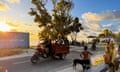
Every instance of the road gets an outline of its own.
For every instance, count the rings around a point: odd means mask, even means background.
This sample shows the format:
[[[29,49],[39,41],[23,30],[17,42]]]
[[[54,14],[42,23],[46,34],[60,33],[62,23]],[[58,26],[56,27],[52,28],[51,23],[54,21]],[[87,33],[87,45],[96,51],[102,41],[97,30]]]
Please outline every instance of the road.
[[[20,58],[16,58],[12,59],[2,60],[0,61],[0,65],[1,65],[7,68],[8,72],[55,72],[61,70],[70,66],[72,66],[72,60],[76,58],[79,58],[79,51],[80,51],[83,49],[79,47],[74,47],[69,51],[71,51],[67,56],[65,60],[55,60],[48,58],[50,59],[41,59],[39,63],[35,65],[31,64],[30,60],[31,56],[24,57]],[[104,49],[99,47],[98,47],[97,51],[94,52],[92,53],[96,54],[99,53],[98,51],[101,51]]]

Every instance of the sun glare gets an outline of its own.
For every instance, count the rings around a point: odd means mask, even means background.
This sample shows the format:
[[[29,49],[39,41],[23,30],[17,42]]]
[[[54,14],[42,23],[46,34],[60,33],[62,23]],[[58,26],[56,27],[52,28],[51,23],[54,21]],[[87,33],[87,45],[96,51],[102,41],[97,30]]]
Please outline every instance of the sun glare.
[[[6,32],[11,30],[13,28],[11,27],[5,23],[1,22],[0,23],[0,31],[2,31]]]

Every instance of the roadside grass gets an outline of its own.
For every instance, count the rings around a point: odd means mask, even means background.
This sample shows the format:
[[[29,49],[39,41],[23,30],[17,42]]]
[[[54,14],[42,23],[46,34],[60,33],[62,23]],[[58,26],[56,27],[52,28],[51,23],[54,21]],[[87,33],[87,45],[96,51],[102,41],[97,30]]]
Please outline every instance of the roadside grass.
[[[13,55],[17,55],[22,53],[26,51],[26,49],[20,48],[0,48],[0,57],[4,57]]]
[[[35,45],[31,45],[33,46],[30,46],[30,48],[34,48],[33,49],[37,47]]]

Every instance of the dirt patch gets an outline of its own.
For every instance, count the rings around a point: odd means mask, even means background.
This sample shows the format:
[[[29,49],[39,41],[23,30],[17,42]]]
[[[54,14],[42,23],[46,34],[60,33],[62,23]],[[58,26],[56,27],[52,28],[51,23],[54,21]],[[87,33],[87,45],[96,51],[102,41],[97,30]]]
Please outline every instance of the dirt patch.
[[[26,49],[18,48],[0,48],[0,57],[2,57],[14,55],[20,54],[26,51]]]

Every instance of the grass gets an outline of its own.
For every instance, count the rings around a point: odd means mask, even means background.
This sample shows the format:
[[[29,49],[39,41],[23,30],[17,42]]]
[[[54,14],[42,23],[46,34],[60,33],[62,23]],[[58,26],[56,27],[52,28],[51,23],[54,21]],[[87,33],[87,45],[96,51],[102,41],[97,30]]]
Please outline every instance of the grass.
[[[20,54],[24,52],[25,52],[26,49],[20,48],[0,48],[0,57],[2,57],[14,55]]]
[[[34,45],[32,46],[29,47],[31,48],[36,48],[36,46]]]

